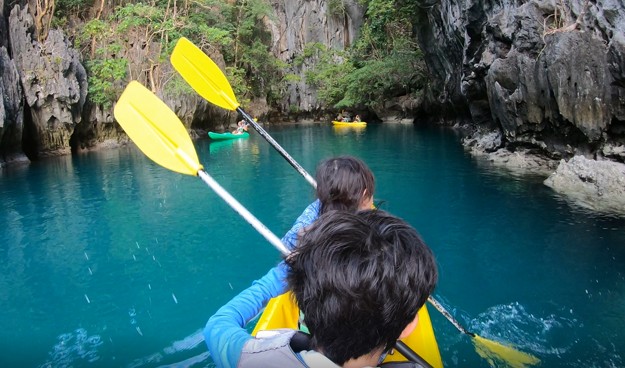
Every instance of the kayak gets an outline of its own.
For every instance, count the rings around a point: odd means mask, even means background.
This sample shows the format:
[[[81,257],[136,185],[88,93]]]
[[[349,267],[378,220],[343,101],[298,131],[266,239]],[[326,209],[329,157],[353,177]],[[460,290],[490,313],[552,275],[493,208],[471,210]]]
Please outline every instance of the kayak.
[[[298,329],[299,311],[295,303],[294,299],[290,293],[286,293],[270,300],[260,317],[252,333],[254,336],[258,331],[265,330],[270,330],[283,328]],[[443,368],[442,361],[429,314],[425,304],[418,312],[419,318],[417,326],[410,336],[401,340],[410,348],[435,368]],[[388,354],[384,362],[395,362],[408,361],[403,355],[394,350],[393,354]]]
[[[338,126],[346,126],[359,127],[364,127],[368,124],[365,122],[348,122],[332,121],[333,125]]]
[[[218,133],[209,131],[208,134],[209,138],[213,139],[214,140],[226,140],[242,138],[247,138],[249,137],[249,133],[245,132],[241,134],[234,134],[229,132],[223,133]]]

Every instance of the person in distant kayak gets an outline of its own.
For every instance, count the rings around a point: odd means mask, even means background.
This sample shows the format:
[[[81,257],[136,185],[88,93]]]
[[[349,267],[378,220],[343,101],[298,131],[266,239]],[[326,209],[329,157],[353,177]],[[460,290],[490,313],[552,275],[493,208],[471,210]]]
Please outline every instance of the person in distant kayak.
[[[418,323],[418,312],[434,289],[438,276],[436,264],[433,254],[414,229],[404,221],[381,210],[368,210],[357,213],[342,211],[330,211],[323,214],[302,236],[295,252],[217,311],[208,321],[203,333],[211,356],[217,367],[255,368],[332,367],[377,367],[399,338],[408,336]],[[291,290],[304,314],[311,335],[291,329],[260,331],[255,338],[245,328],[246,323],[260,312],[269,299],[282,293],[287,289]],[[400,367],[422,367],[417,363],[405,362]]]
[[[291,228],[281,240],[291,251],[295,247],[298,234],[306,227],[310,225],[322,214],[331,210],[345,210],[351,212],[373,208],[373,197],[375,189],[375,181],[373,173],[363,161],[353,156],[339,156],[321,161],[318,165],[315,174],[317,183],[316,192],[317,199],[307,207],[297,219]]]
[[[237,128],[231,133],[234,134],[243,134],[243,133],[248,131],[248,124],[243,120],[242,120],[237,123]]]
[[[354,119],[355,122],[361,122],[361,117],[357,114]]]

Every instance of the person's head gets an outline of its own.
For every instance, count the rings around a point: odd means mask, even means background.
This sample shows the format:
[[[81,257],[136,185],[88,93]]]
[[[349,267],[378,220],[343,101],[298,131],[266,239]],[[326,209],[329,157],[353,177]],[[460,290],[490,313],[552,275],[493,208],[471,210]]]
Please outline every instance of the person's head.
[[[335,363],[342,366],[348,360],[368,355],[380,354],[385,350],[391,348],[399,337],[405,337],[415,328],[417,312],[424,304],[436,285],[438,275],[434,256],[413,227],[402,220],[380,210],[370,210],[357,213],[334,211],[324,214],[301,236],[297,250],[286,259],[290,267],[287,278],[289,287],[294,294],[297,303],[304,314],[305,322],[311,334],[312,347],[321,352]]]
[[[375,184],[374,175],[365,163],[359,159],[351,156],[340,156],[324,160],[317,166],[316,175],[317,188],[316,189],[316,194],[321,203],[321,207],[320,214],[333,210],[344,210],[352,212],[371,208],[373,204],[373,197],[375,189]]]

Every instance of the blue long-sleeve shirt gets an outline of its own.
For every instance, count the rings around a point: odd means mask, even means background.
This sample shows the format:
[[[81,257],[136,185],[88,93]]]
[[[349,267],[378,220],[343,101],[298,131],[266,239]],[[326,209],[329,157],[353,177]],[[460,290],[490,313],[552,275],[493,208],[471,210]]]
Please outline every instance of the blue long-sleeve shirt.
[[[267,303],[270,299],[286,292],[286,277],[287,265],[282,261],[278,266],[274,267],[262,278],[253,282],[251,286],[240,293],[215,313],[208,321],[203,332],[206,343],[211,356],[217,367],[232,368],[237,367],[244,344],[249,340],[253,338],[245,327],[248,321],[255,317]]]
[[[312,224],[319,216],[321,204],[319,199],[317,199],[308,206],[296,220],[294,224],[291,229],[287,232],[281,240],[290,250],[294,249],[296,245],[299,232],[304,228]]]
[[[218,367],[236,367],[245,343],[253,338],[247,331],[245,327],[248,321],[258,314],[271,298],[278,296],[286,291],[286,264],[282,262],[272,269],[262,278],[253,282],[252,286],[243,291],[222,307],[209,319],[203,332],[205,340],[212,358]],[[304,228],[310,225],[318,218],[321,204],[318,199],[307,207],[297,219],[292,227],[281,240],[291,251],[295,248],[299,232]]]

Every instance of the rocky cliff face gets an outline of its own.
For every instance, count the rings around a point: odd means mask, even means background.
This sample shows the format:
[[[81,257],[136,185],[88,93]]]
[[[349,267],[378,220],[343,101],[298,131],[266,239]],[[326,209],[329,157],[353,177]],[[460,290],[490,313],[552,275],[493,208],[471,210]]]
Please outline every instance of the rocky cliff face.
[[[625,161],[620,149],[625,142],[625,37],[625,8],[621,1],[607,0],[598,1],[574,0],[568,2],[534,1],[529,2],[472,0],[462,3],[446,0],[428,2],[421,0],[422,10],[418,34],[432,79],[424,109],[438,120],[454,122],[467,116],[475,124],[499,130],[503,137],[502,144],[511,149],[518,147],[535,147],[553,158],[569,157],[575,154],[602,155]]]
[[[51,30],[43,42],[36,41],[33,19],[27,7],[14,6],[8,16],[4,15],[5,7],[4,0],[0,0],[0,80],[0,94],[3,98],[0,107],[0,167],[13,162],[25,162],[46,156],[64,154],[85,149],[115,146],[127,142],[127,137],[113,119],[113,106],[101,106],[90,103],[87,97],[88,81],[81,55],[73,48],[64,32],[57,29]],[[161,65],[148,65],[148,60],[158,60],[159,47],[148,45],[140,39],[143,35],[129,34],[124,52],[127,57],[135,62],[130,68],[129,76],[145,84],[160,83],[157,89],[162,99],[175,110],[187,128],[203,129],[226,126],[237,118],[220,109],[213,108],[195,93],[166,93],[164,85],[174,72],[168,62]],[[128,80],[119,80],[119,85],[122,89]]]
[[[418,115],[449,124],[468,123],[497,132],[499,136],[486,146],[492,151],[505,147],[511,150],[532,149],[553,158],[568,157],[579,154],[625,161],[625,7],[620,0],[573,0],[566,3],[554,0],[510,1],[468,0],[461,2],[446,0],[419,0],[421,13],[415,33],[424,52],[431,81],[418,110]],[[65,153],[72,149],[88,148],[121,140],[123,136],[112,117],[112,109],[93,106],[86,99],[86,77],[79,57],[59,31],[52,31],[46,41],[40,44],[32,36],[32,19],[26,10],[16,6],[9,17],[5,14],[0,15],[0,87],[4,98],[0,113],[0,162],[19,160],[25,151],[31,158],[43,155]],[[357,36],[365,11],[357,0],[342,0],[342,9],[331,9],[327,0],[287,1],[270,0],[276,16],[264,22],[273,35],[272,52],[291,66],[290,73],[300,76],[300,80],[289,85],[280,109],[284,111],[314,112],[320,109],[315,90],[305,83],[305,74],[310,65],[295,65],[293,61],[309,42],[318,42],[330,47],[347,48]],[[224,111],[210,107],[196,95],[162,96],[166,103],[173,107],[188,127],[202,128],[235,118]],[[153,66],[139,64],[132,67],[131,77],[146,83],[152,78],[161,78],[171,72],[168,65],[158,65],[158,74],[148,77],[143,70],[153,70]],[[130,43],[125,51],[132,60],[158,59],[148,55],[141,42]],[[257,110],[263,112],[267,109],[261,106]],[[17,74],[21,83],[14,82]]]
[[[365,9],[355,0],[343,0],[344,10],[333,13],[328,9],[328,2],[324,0],[302,1],[280,1],[270,0],[277,18],[275,21],[267,19],[266,24],[271,31],[273,40],[272,51],[277,57],[291,66],[289,73],[301,76],[300,81],[289,84],[287,91],[287,95],[283,101],[282,110],[287,112],[291,109],[302,111],[313,111],[319,109],[315,90],[305,83],[305,73],[309,66],[305,63],[300,66],[293,65],[294,58],[302,53],[306,44],[316,42],[339,49],[344,49],[350,46],[356,37],[362,23]]]
[[[43,44],[32,39],[33,19],[27,8],[22,9],[16,4],[9,17],[9,39],[14,61],[18,71],[25,99],[26,116],[24,129],[29,139],[25,145],[24,149],[31,159],[43,156],[69,152],[69,141],[76,123],[80,122],[81,116],[87,93],[87,74],[81,63],[79,54],[71,48],[64,34],[58,30],[52,30]]]

